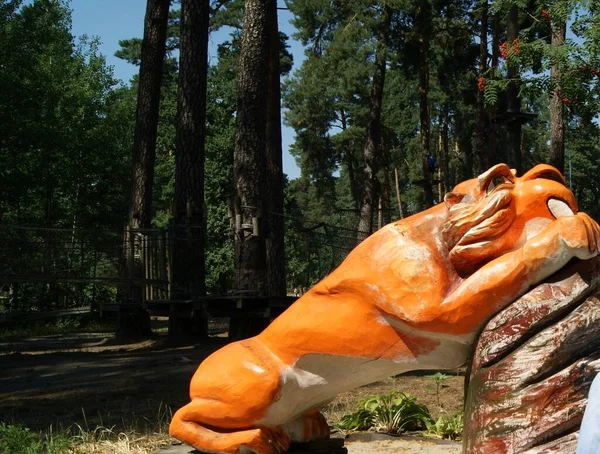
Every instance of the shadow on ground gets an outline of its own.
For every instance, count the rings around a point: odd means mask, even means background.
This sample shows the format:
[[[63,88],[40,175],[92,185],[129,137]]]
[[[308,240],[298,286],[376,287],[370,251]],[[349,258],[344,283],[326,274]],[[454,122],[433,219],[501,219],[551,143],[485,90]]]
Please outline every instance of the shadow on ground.
[[[19,423],[34,429],[47,429],[51,425],[64,428],[75,424],[91,427],[98,425],[123,428],[149,426],[170,419],[169,409],[175,410],[187,402],[189,381],[201,360],[226,343],[226,339],[214,338],[196,347],[169,347],[163,337],[137,344],[119,345],[106,332],[64,336],[45,336],[0,345],[0,421]]]

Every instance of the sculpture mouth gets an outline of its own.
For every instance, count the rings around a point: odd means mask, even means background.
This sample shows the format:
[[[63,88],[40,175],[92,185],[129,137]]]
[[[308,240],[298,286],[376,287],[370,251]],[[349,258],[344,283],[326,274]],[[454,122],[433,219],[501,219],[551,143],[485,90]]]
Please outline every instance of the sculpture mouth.
[[[561,217],[569,216],[573,216],[575,214],[572,208],[568,204],[568,203],[563,200],[558,198],[552,197],[547,202],[547,206],[551,214],[557,219]]]

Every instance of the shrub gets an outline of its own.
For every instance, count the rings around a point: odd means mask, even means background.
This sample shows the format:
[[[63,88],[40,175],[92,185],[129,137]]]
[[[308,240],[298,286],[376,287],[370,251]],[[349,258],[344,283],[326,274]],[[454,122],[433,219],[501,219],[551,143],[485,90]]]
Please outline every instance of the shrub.
[[[422,430],[427,428],[427,424],[433,424],[433,420],[426,406],[417,402],[416,398],[403,393],[394,392],[387,395],[373,396],[359,402],[357,411],[349,415],[344,416],[336,426],[342,429],[349,430],[367,430],[372,428],[378,431],[390,433],[400,433],[405,431]]]
[[[3,423],[0,423],[0,454],[37,454],[40,452],[42,445],[37,436],[27,428],[15,425],[7,425]]]
[[[17,425],[9,425],[4,423],[0,423],[0,454],[61,454],[73,451],[71,450],[73,443],[66,433],[54,434],[51,426],[49,431],[39,435],[33,432],[28,428]]]
[[[464,426],[463,415],[463,410],[451,416],[440,416],[435,423],[432,421],[428,424],[427,429],[428,434],[442,438],[455,440],[463,436],[462,435]]]

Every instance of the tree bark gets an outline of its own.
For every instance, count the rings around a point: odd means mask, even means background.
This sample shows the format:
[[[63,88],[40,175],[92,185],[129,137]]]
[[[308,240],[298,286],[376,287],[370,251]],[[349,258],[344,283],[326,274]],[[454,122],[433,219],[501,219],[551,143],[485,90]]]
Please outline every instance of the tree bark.
[[[165,44],[170,0],[148,0],[145,18],[139,79],[132,165],[132,186],[130,196],[128,218],[128,227],[134,229],[150,227],[152,218],[152,190],[161,86],[163,71],[163,62],[165,54]]]
[[[152,193],[161,86],[170,0],[148,0],[144,22],[144,35],[142,43],[141,62],[140,66],[133,154],[131,188],[128,213],[128,219],[124,234],[124,261],[123,274],[132,279],[144,279],[144,271],[140,262],[135,260],[136,252],[141,247],[139,236],[133,230],[150,228],[152,219]],[[128,338],[147,336],[151,334],[148,314],[143,308],[133,311],[122,312],[116,332],[119,337]],[[130,285],[127,297],[130,301],[141,302],[143,296],[141,285]]]
[[[383,167],[383,185],[381,195],[382,204],[383,212],[383,225],[387,225],[391,220],[391,193],[390,170],[390,152],[387,147],[383,151],[384,164]]]
[[[235,272],[237,290],[252,293],[264,293],[267,284],[266,277],[266,259],[263,218],[264,214],[263,199],[265,194],[266,164],[266,122],[269,50],[268,42],[269,34],[268,30],[269,2],[258,0],[246,0],[244,13],[238,81],[237,123],[234,156],[234,181],[236,194],[239,199],[240,223],[236,228]]]
[[[449,160],[449,131],[448,110],[448,106],[444,104],[441,121],[441,137],[440,160],[440,166],[442,170],[442,179],[444,192],[450,192],[452,188],[450,183]]]
[[[475,143],[476,152],[478,157],[478,168],[476,174],[479,174],[489,167],[488,148],[485,141],[486,137],[486,129],[487,122],[484,95],[483,91],[479,90],[477,94],[477,117]],[[488,40],[488,0],[482,0],[481,4],[480,31],[479,77],[484,79],[487,70]]]
[[[521,139],[521,134],[522,126],[520,120],[514,120],[507,123],[508,147],[509,147],[507,163],[510,167],[516,169],[519,176],[522,172]],[[517,69],[507,61],[507,76],[510,81],[507,90],[507,109],[509,113],[519,113],[521,109],[521,103],[518,94],[518,89],[517,80],[519,76]],[[518,6],[511,6],[508,13],[507,24],[507,41],[511,46],[518,37],[519,29]]]
[[[205,227],[204,200],[204,158],[207,78],[207,60],[209,5],[209,0],[181,0],[180,43],[180,59],[175,160],[175,237],[173,253],[173,298],[178,299],[194,298],[205,294],[205,266],[204,249]]]
[[[565,131],[564,106],[560,92],[561,88],[562,68],[560,62],[555,62],[551,67],[551,78],[554,85],[554,90],[550,98],[550,163],[562,173],[564,172]],[[560,47],[564,46],[566,35],[566,23],[557,20],[553,20],[551,26],[551,45],[556,55]],[[565,5],[566,9],[566,0],[561,0]]]
[[[378,162],[380,158],[381,140],[381,115],[387,58],[387,51],[389,39],[389,32],[391,21],[391,11],[389,6],[385,5],[382,12],[380,35],[375,57],[375,67],[369,104],[369,122],[367,130],[367,138],[364,149],[364,164],[363,169],[364,179],[357,237],[359,241],[367,237],[373,231],[373,212],[375,208],[374,204],[377,199],[377,182]]]
[[[358,213],[360,208],[361,198],[360,196],[361,190],[358,180],[355,176],[355,169],[354,156],[352,146],[346,145],[343,151],[343,160],[346,164],[352,199],[353,207]],[[342,131],[346,131],[348,126],[345,109],[341,108],[340,111],[340,119]]]
[[[431,175],[429,168],[428,159],[431,154],[430,135],[430,119],[428,99],[429,89],[429,53],[431,33],[431,5],[429,0],[423,0],[417,8],[416,24],[420,40],[419,46],[420,50],[419,77],[418,94],[419,92],[420,143],[422,162],[423,191],[424,197],[423,201],[425,210],[433,206],[433,188]]]
[[[287,292],[285,266],[284,233],[284,220],[283,216],[284,206],[284,183],[282,159],[281,112],[280,68],[279,63],[280,56],[277,5],[276,1],[272,0],[268,2],[267,18],[269,51],[268,60],[267,114],[266,123],[266,148],[267,164],[266,173],[267,177],[266,182],[267,227],[265,240],[267,277],[267,291],[269,295],[278,296],[285,296]]]
[[[488,132],[489,136],[489,156],[488,166],[492,166],[498,163],[499,161],[496,136],[496,125],[492,120],[497,116],[497,109],[496,105],[490,105],[488,108],[489,128]],[[492,37],[492,52],[491,67],[493,76],[497,75],[499,59],[500,33],[500,22],[498,14],[493,14],[492,25],[493,30]]]

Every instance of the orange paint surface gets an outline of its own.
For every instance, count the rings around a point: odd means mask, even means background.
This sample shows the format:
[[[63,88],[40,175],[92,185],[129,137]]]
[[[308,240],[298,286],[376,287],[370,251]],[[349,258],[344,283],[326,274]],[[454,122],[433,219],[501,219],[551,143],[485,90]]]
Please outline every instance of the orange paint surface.
[[[301,426],[299,442],[326,436],[321,417],[315,415],[315,409],[289,417],[282,405],[287,381],[296,379],[297,400],[309,399],[331,386],[331,399],[341,390],[328,384],[327,358],[315,370],[295,370],[294,365],[306,355],[330,358],[332,371],[337,367],[334,358],[354,358],[364,361],[363,368],[398,364],[399,370],[418,369],[420,365],[448,367],[450,358],[462,359],[464,345],[472,342],[474,335],[493,314],[516,299],[532,286],[556,271],[574,257],[585,259],[596,256],[600,237],[600,227],[584,213],[578,213],[574,197],[557,170],[547,165],[537,166],[519,178],[503,163],[478,177],[460,184],[438,206],[382,228],[357,246],[340,266],[297,301],[257,337],[228,345],[205,360],[193,377],[190,388],[191,403],[176,412],[171,425],[171,434],[203,451],[237,453],[244,446],[259,453],[285,451],[290,439],[298,436],[291,425],[296,417]],[[286,418],[269,427],[261,426],[261,421],[274,415],[285,414]]]

